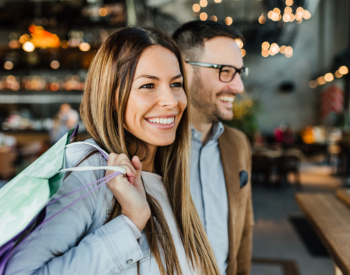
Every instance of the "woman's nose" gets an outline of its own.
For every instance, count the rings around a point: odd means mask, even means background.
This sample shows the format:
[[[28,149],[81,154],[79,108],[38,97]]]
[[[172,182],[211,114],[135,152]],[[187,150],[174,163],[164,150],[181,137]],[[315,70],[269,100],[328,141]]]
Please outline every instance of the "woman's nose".
[[[178,101],[176,97],[170,87],[166,87],[161,90],[160,97],[159,105],[163,107],[173,108],[177,106],[178,105]]]

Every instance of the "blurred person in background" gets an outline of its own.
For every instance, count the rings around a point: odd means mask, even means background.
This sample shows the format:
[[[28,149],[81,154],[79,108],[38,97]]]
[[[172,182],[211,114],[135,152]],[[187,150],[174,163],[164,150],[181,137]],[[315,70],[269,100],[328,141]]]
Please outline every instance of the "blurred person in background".
[[[62,137],[71,129],[76,126],[79,120],[79,115],[77,111],[73,109],[72,108],[69,104],[65,103],[60,106],[60,109],[54,120],[54,124],[50,134],[51,145],[55,143]]]
[[[189,90],[192,113],[191,117],[192,129],[191,170],[191,191],[197,210],[215,254],[221,273],[232,275],[250,275],[252,244],[252,234],[253,218],[250,177],[251,165],[251,150],[249,141],[242,132],[225,126],[221,123],[233,119],[232,103],[236,95],[244,91],[242,79],[248,75],[248,69],[243,66],[243,61],[240,49],[234,40],[238,38],[243,39],[238,33],[222,24],[214,21],[197,21],[187,22],[172,35],[179,47],[184,58]]]

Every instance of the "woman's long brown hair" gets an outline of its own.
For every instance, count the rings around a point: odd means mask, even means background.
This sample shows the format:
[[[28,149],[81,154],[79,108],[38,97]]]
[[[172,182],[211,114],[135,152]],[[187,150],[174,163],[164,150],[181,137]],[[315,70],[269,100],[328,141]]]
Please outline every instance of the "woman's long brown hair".
[[[131,157],[137,155],[142,161],[148,157],[147,145],[123,128],[125,112],[132,85],[137,64],[141,54],[146,48],[155,45],[159,45],[173,52],[178,60],[181,72],[184,76],[183,62],[179,49],[173,40],[166,34],[158,30],[147,28],[130,27],[119,30],[110,36],[102,45],[90,65],[80,111],[81,117],[89,135],[104,149],[109,152],[124,153]],[[201,274],[220,274],[215,258],[191,197],[189,185],[190,138],[189,105],[185,110],[177,130],[174,143],[168,146],[158,147],[155,158],[156,172],[163,177],[163,181],[178,228],[179,232],[189,264]],[[180,266],[172,236],[162,210],[156,200],[146,193],[147,198],[151,211],[151,216],[144,230],[152,253],[159,267],[161,274],[183,274]],[[121,206],[114,197],[114,206],[107,222],[121,214]],[[184,89],[188,98],[187,88]]]

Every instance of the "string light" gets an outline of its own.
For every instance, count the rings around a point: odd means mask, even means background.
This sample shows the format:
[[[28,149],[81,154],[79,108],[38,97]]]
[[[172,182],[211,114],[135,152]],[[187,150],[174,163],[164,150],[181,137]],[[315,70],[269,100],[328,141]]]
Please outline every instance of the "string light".
[[[108,12],[106,8],[102,8],[99,10],[99,14],[102,18],[103,17],[107,16]]]
[[[280,52],[281,54],[285,54],[285,52],[286,46],[284,45],[283,44],[280,48]]]
[[[330,82],[334,80],[334,77],[332,73],[327,73],[326,75],[325,73],[324,79],[328,82]]]
[[[11,70],[14,66],[14,64],[10,61],[6,61],[4,64],[4,69],[9,70]]]
[[[194,12],[199,12],[201,8],[199,4],[195,3],[197,4],[194,4],[192,8]]]
[[[64,40],[62,40],[60,44],[62,48],[66,49],[70,46],[69,45],[68,41]]]
[[[210,16],[210,20],[215,21],[217,21],[217,17],[215,15],[211,15],[213,16]]]
[[[57,69],[61,66],[60,65],[59,61],[55,60],[54,60],[50,63],[50,67],[53,69]]]
[[[243,57],[247,56],[246,55],[246,50],[245,49],[241,49],[242,58]]]
[[[269,51],[267,50],[262,50],[262,56],[264,57],[268,57],[269,55]]]
[[[200,14],[200,20],[204,21],[207,20],[208,16],[207,13],[203,12]]]
[[[343,75],[345,75],[349,73],[349,71],[347,67],[345,66],[341,66],[339,69],[339,73]]]
[[[200,6],[202,7],[206,7],[208,5],[208,1],[206,0],[200,0]]]
[[[89,43],[83,42],[85,43],[81,43],[79,46],[79,49],[82,51],[89,51],[91,47]]]
[[[286,5],[288,6],[292,6],[294,3],[294,1],[292,0],[286,0]]]
[[[266,22],[266,18],[264,14],[264,12],[259,18],[259,20],[258,20],[260,24],[264,24]]]
[[[317,85],[317,81],[311,80],[309,83],[309,87],[312,88],[316,88],[318,84]]]
[[[317,81],[318,85],[322,85],[326,84],[326,81],[324,77],[325,76],[321,76],[317,78]]]
[[[343,76],[339,71],[338,69],[335,73],[335,77],[337,78],[341,78]]]
[[[22,47],[24,51],[29,52],[33,52],[35,49],[35,47],[33,43],[29,41],[28,41],[24,43]]]
[[[242,49],[244,45],[244,44],[241,39],[237,38],[238,39],[235,39],[236,44],[238,45],[240,49]]]
[[[226,25],[231,25],[233,23],[233,19],[230,17],[226,17],[225,20]]]
[[[270,44],[266,41],[262,43],[262,49],[264,50],[268,50],[270,46]]]
[[[214,0],[215,3],[221,3],[222,0]]]

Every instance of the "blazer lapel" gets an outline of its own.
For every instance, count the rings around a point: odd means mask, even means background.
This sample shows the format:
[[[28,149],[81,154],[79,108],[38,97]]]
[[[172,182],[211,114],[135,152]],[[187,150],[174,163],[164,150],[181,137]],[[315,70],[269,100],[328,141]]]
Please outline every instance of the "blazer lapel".
[[[238,207],[239,200],[240,182],[239,175],[238,154],[239,150],[238,146],[235,141],[229,134],[227,130],[221,134],[218,140],[219,147],[224,173],[227,191],[228,202],[229,216],[228,221],[229,243],[229,260],[234,257],[234,223],[236,215],[236,211]]]

